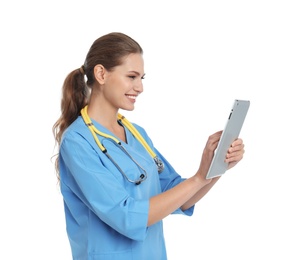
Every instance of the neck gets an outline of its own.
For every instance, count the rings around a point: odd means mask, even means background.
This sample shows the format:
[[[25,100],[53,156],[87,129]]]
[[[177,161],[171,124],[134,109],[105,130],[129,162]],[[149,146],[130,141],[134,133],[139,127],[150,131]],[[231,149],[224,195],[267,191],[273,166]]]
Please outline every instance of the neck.
[[[93,119],[104,126],[108,128],[111,127],[118,125],[117,120],[118,109],[116,109],[110,106],[105,102],[100,102],[100,100],[95,101],[91,101],[88,105],[88,113],[89,117]]]
[[[99,104],[101,103],[94,104],[91,102],[88,106],[88,116],[92,119],[96,121],[107,129],[123,141],[126,142],[125,130],[124,129],[121,125],[119,125],[117,117],[118,113],[118,109],[112,109],[104,105]]]

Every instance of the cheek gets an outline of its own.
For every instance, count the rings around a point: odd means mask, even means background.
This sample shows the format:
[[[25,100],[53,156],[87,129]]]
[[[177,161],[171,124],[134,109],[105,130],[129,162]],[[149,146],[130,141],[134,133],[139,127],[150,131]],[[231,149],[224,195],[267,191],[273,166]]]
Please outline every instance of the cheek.
[[[121,88],[126,85],[126,80],[125,78],[121,76],[113,75],[112,77],[108,77],[110,78],[106,81],[106,85],[110,87],[111,88],[115,89],[117,88]]]

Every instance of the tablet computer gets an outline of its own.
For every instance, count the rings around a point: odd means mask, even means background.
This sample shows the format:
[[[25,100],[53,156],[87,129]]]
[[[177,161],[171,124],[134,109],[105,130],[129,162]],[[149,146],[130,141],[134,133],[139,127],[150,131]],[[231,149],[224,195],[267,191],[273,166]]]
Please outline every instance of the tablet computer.
[[[228,168],[228,164],[224,161],[228,150],[233,141],[237,139],[239,135],[243,125],[246,116],[250,105],[250,100],[241,100],[235,99],[230,112],[228,118],[227,122],[221,136],[213,158],[208,172],[205,179],[215,178],[214,177],[220,176],[226,172]]]

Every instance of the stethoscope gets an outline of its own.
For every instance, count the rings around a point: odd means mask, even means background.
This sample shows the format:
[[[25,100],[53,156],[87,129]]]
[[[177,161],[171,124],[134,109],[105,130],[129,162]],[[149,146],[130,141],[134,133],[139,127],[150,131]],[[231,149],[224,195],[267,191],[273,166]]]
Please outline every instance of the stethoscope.
[[[91,132],[93,136],[96,143],[100,149],[109,159],[114,165],[128,181],[137,185],[138,185],[142,182],[147,179],[147,174],[143,167],[132,157],[122,145],[120,141],[113,136],[104,133],[98,130],[94,125],[88,115],[87,110],[88,106],[85,106],[81,111],[81,115],[85,123]],[[142,173],[141,173],[140,177],[136,180],[132,180],[128,178],[128,177],[110,155],[107,150],[101,142],[97,136],[97,134],[102,136],[106,138],[112,142],[124,152],[138,167]],[[143,146],[152,157],[157,167],[159,174],[164,170],[164,163],[160,160],[147,143],[142,136],[138,131],[125,117],[118,113],[118,119],[119,123],[123,124],[135,137]]]

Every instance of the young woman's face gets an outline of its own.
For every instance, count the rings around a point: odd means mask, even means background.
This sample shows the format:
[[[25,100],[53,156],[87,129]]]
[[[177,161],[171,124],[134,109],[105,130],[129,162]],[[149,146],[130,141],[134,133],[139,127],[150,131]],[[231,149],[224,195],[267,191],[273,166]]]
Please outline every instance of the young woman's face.
[[[117,66],[111,71],[106,73],[105,84],[103,90],[106,99],[113,106],[117,109],[121,109],[130,111],[134,109],[134,105],[138,96],[143,90],[143,86],[142,81],[144,77],[144,63],[143,58],[141,54],[131,54],[124,58],[122,65]]]

